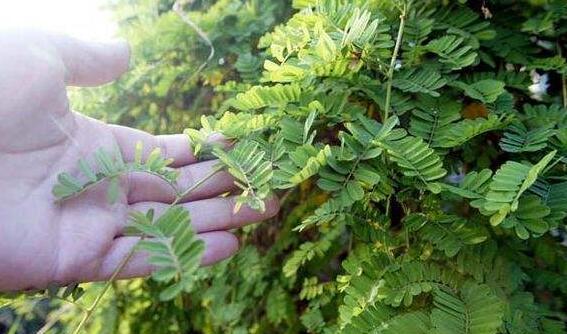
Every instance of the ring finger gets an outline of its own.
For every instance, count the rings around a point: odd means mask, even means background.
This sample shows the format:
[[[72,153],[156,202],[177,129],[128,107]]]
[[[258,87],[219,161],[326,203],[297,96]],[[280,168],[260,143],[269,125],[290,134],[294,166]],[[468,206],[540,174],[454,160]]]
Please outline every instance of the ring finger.
[[[236,203],[236,197],[232,196],[228,197],[220,197],[180,204],[189,211],[191,216],[191,223],[197,233],[229,230],[241,227],[250,223],[259,222],[270,218],[276,215],[279,210],[279,202],[276,197],[272,197],[266,201],[266,211],[263,213],[250,208],[244,204],[236,214],[234,210]],[[155,202],[142,202],[131,205],[131,209],[136,211],[145,212],[151,209],[155,210],[156,216],[158,216],[168,208],[167,204]]]
[[[131,173],[128,178],[128,200],[129,204],[144,202],[151,202],[172,203],[176,198],[177,193],[169,184],[157,176],[141,173]],[[233,177],[227,172],[222,171],[215,174],[179,202],[183,203],[188,201],[205,199],[235,190],[236,188]],[[188,189],[196,183],[211,175],[219,161],[217,160],[212,160],[185,166],[177,169],[179,175],[177,185],[177,190],[182,191]]]

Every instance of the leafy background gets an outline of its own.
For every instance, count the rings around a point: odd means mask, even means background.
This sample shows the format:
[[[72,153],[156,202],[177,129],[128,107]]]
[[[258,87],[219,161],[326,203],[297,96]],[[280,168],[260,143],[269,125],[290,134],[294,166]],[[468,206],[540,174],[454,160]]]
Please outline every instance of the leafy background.
[[[148,279],[115,283],[87,330],[93,333],[514,333],[565,333],[567,261],[563,238],[567,212],[565,174],[567,144],[565,100],[567,5],[560,0],[415,1],[407,14],[399,56],[390,63],[400,23],[399,10],[407,1],[351,1],[329,0],[262,1],[246,0],[189,1],[182,7],[189,20],[206,33],[216,51],[210,60],[210,45],[172,9],[174,1],[122,0],[112,3],[124,36],[133,44],[134,56],[131,73],[114,85],[72,92],[73,108],[97,118],[158,133],[171,133],[204,125],[241,140],[255,143],[273,159],[276,167],[271,187],[278,188],[283,200],[282,214],[272,222],[241,231],[242,250],[234,259],[198,272],[193,291],[171,302],[159,301],[160,285]],[[0,320],[11,333],[68,332],[80,318],[80,309],[55,299],[30,298],[18,300],[0,313]],[[80,302],[92,300],[100,287],[90,284]]]

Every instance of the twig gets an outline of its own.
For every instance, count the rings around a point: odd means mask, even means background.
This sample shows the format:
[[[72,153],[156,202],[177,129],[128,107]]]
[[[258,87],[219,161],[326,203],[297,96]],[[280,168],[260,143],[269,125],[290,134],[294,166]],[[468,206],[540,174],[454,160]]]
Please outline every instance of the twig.
[[[58,296],[54,296],[53,299],[59,300],[66,303],[66,304],[71,305],[85,311],[88,309],[76,301],[69,300]]]
[[[51,315],[50,316],[48,320],[39,330],[36,334],[46,334],[49,330],[55,326],[60,319],[62,315],[64,315],[68,312],[70,311],[73,306],[72,304],[67,304],[62,307],[55,313]]]
[[[164,182],[171,188],[174,193],[178,193],[177,187],[169,180],[161,174],[152,171],[142,170],[136,170],[131,167],[133,166],[128,166],[126,170],[122,171],[112,174],[106,176],[94,182],[84,185],[82,189],[68,196],[56,199],[54,203],[59,204],[74,198],[78,197],[103,183],[115,178],[121,177],[127,174],[132,173],[141,173],[153,176],[159,178]]]
[[[129,261],[132,257],[136,251],[136,247],[132,247],[132,248],[124,259],[120,263],[118,267],[115,270],[110,278],[105,284],[101,292],[96,298],[92,305],[86,310],[84,316],[79,324],[73,333],[78,334],[90,319],[98,306],[100,302],[113,283],[117,278],[119,274]]]
[[[177,204],[184,198],[194,191],[203,184],[223,169],[223,168],[219,166],[214,168],[211,172],[197,182],[192,185],[192,186],[182,193],[179,194],[171,205],[172,206],[176,205]]]
[[[23,316],[22,314],[18,314],[16,318],[12,325],[11,325],[7,334],[17,334],[18,330],[20,327]]]
[[[565,108],[567,108],[567,78],[565,74],[563,73],[561,74],[562,86],[563,106]],[[562,56],[562,49],[560,44],[559,41],[557,44],[558,54],[561,58]]]
[[[389,114],[391,106],[391,99],[393,80],[394,72],[396,63],[399,53],[401,46],[405,26],[405,22],[407,11],[407,6],[401,7],[400,21],[400,26],[398,32],[395,46],[391,60],[390,65],[387,76],[388,81],[387,86],[386,98],[384,110],[384,116],[382,121],[385,122],[389,118]]]
[[[0,310],[2,310],[2,309],[11,305],[16,301],[14,300],[10,300],[6,302],[4,302],[1,304],[0,305]]]
[[[563,100],[563,107],[566,108],[567,108],[567,77],[564,75],[562,75],[562,82]]]
[[[293,193],[294,189],[289,189],[281,196],[280,201],[280,202],[283,206],[285,204],[292,193]]]
[[[177,0],[173,6],[173,10],[182,20],[184,22],[192,28],[198,35],[208,46],[210,49],[210,53],[207,59],[198,69],[193,75],[192,77],[194,77],[202,71],[209,63],[213,59],[215,55],[215,50],[214,46],[211,41],[203,30],[190,19],[183,10],[182,5],[182,0]]]

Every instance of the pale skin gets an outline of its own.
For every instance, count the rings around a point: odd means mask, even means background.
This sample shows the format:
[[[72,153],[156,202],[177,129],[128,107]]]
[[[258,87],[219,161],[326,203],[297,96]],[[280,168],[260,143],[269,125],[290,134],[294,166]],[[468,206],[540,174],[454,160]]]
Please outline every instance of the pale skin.
[[[59,284],[107,280],[138,241],[136,237],[123,236],[129,211],[154,208],[158,214],[174,201],[175,192],[158,178],[142,174],[133,174],[124,179],[118,203],[111,205],[106,200],[104,185],[62,204],[56,203],[51,191],[59,172],[77,173],[77,159],[91,156],[96,149],[119,147],[126,161],[133,160],[135,144],[142,141],[147,155],[153,148],[160,147],[163,155],[175,159],[174,167],[179,171],[179,189],[186,189],[210,173],[217,161],[199,162],[191,153],[187,138],[182,135],[155,136],[134,129],[106,124],[70,111],[65,86],[95,86],[114,81],[127,70],[130,53],[127,44],[123,42],[101,44],[89,43],[62,36],[37,32],[0,32],[0,292],[44,288],[51,283]],[[238,240],[230,231],[249,223],[262,221],[275,215],[279,208],[276,198],[267,201],[265,213],[261,213],[245,207],[233,214],[234,198],[218,196],[234,189],[234,180],[226,173],[221,171],[180,202],[190,211],[193,227],[206,246],[202,265],[208,265],[230,257],[238,250]],[[152,269],[143,253],[137,252],[119,274],[119,278],[148,276]]]

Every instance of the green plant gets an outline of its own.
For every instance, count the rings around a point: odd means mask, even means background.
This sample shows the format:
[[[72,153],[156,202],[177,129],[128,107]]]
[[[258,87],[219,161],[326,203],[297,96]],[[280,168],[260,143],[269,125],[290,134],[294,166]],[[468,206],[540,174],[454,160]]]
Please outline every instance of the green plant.
[[[195,154],[204,158],[218,157],[242,188],[241,202],[260,210],[262,201],[274,190],[282,195],[283,215],[270,224],[241,231],[243,250],[235,258],[208,269],[195,270],[195,251],[183,266],[173,291],[153,282],[114,283],[115,294],[106,298],[105,311],[91,318],[120,317],[120,332],[281,333],[504,333],[565,333],[567,252],[562,244],[567,214],[567,132],[567,66],[565,60],[567,5],[562,1],[516,1],[294,0],[295,15],[259,40],[258,49],[246,49],[233,64],[236,81],[225,80],[217,89],[218,115],[201,117],[201,128],[186,130]],[[151,212],[134,214],[138,233],[150,236],[171,236],[175,240],[191,239],[191,231],[161,231]],[[211,148],[205,140],[211,132],[220,132],[237,142],[232,152]],[[552,84],[545,94],[531,92],[530,70],[549,75]],[[59,192],[71,195],[84,190],[85,186],[63,176]],[[173,272],[156,271],[156,278],[170,282]],[[178,221],[187,222],[186,214],[173,207]],[[159,295],[176,299],[158,303]],[[145,243],[146,249],[166,247]],[[172,253],[168,251],[165,263],[171,264]],[[159,175],[172,175],[164,169]]]
[[[253,322],[260,331],[282,330],[322,333],[541,333],[564,332],[563,304],[535,298],[546,285],[533,286],[533,273],[550,266],[563,273],[565,250],[551,233],[563,229],[567,206],[554,206],[565,186],[565,149],[556,141],[565,126],[565,93],[544,95],[544,104],[530,99],[526,69],[549,71],[562,82],[566,72],[565,59],[559,56],[564,38],[565,5],[555,1],[525,10],[507,2],[486,3],[475,13],[473,4],[441,4],[435,1],[293,1],[299,13],[259,41],[270,54],[258,84],[224,102],[226,113],[217,120],[204,117],[205,131],[221,131],[244,146],[262,146],[266,163],[274,165],[272,189],[301,189],[289,193],[287,211],[299,200],[314,203],[299,216],[284,220],[281,235],[276,238],[276,249],[267,250],[267,266],[277,266],[277,259],[285,258],[281,274],[262,280],[272,291],[266,302],[268,320],[259,315]],[[528,16],[546,7],[554,10],[545,32],[533,29],[536,20]],[[272,308],[285,310],[292,300],[305,300],[303,311],[279,317],[270,314]],[[549,40],[549,48],[532,47],[513,57],[514,49],[530,45],[530,36],[541,44]],[[538,246],[555,255],[552,262],[541,261]],[[252,328],[236,323],[223,323],[235,331]],[[299,231],[303,236],[291,238],[285,228]],[[343,271],[333,264],[344,257]],[[231,127],[255,119],[251,126]],[[235,278],[237,289],[246,284]],[[220,327],[218,318],[210,322]]]

